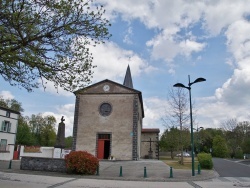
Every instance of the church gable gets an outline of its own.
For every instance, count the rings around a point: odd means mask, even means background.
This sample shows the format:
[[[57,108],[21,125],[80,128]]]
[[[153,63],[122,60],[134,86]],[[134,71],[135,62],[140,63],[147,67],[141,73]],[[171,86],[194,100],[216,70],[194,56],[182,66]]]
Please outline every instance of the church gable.
[[[102,81],[85,88],[79,90],[73,93],[78,94],[126,94],[130,93],[132,94],[136,94],[140,93],[140,91],[133,89],[127,87],[115,82],[111,81],[107,79]]]

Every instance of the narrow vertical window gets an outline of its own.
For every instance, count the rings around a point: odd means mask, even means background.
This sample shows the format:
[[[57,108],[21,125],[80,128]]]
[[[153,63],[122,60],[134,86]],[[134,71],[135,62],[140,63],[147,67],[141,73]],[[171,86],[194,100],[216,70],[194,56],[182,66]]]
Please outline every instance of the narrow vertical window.
[[[0,144],[0,151],[6,151],[7,149],[7,140],[5,139],[1,139]]]
[[[8,117],[10,117],[10,112],[8,111],[6,111],[6,117],[10,118]]]

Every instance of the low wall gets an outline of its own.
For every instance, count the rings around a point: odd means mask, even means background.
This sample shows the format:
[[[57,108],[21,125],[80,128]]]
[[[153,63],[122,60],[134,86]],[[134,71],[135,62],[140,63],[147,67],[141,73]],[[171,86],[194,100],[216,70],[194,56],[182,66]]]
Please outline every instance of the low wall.
[[[25,156],[34,157],[38,157],[49,158],[53,158],[54,147],[40,147],[40,151],[38,152],[24,152],[24,146],[21,146],[20,155],[20,157],[27,157]]]
[[[21,163],[20,168],[22,170],[30,170],[41,171],[58,172],[66,172],[66,167],[65,160],[63,159],[51,158],[33,157],[24,157],[24,155],[21,159]]]
[[[14,145],[8,145],[8,147],[7,151],[1,151],[0,154],[0,160],[6,161],[11,160],[13,159]]]

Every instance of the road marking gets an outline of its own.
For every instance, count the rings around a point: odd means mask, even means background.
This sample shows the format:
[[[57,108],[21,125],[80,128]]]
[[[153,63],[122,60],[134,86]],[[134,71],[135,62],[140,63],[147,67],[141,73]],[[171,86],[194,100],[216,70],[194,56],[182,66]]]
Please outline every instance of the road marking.
[[[195,183],[191,181],[188,181],[187,183],[195,188],[202,188],[202,187]]]
[[[67,183],[77,180],[77,178],[75,178],[73,179],[59,183],[46,187],[48,188],[53,188],[58,187]]]

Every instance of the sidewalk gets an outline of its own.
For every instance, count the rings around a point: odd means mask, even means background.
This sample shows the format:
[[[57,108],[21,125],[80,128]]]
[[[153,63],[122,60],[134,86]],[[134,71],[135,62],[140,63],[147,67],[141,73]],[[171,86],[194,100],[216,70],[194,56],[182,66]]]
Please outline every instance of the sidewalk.
[[[20,161],[12,161],[11,165],[11,169],[8,169],[10,161],[0,161],[0,172],[13,173],[25,174],[40,175],[50,176],[65,177],[80,178],[97,179],[119,180],[132,181],[156,181],[165,182],[170,181],[174,182],[187,181],[200,181],[214,178],[218,176],[216,172],[212,170],[201,170],[201,174],[199,176],[196,169],[196,175],[192,176],[191,170],[185,170],[173,169],[173,178],[170,178],[170,167],[161,161],[155,160],[141,160],[137,161],[100,161],[99,175],[84,176],[82,175],[75,175],[63,173],[49,172],[38,171],[20,170]]]

